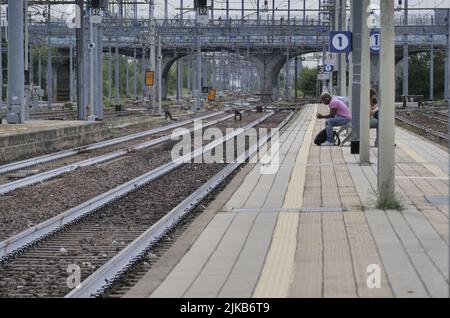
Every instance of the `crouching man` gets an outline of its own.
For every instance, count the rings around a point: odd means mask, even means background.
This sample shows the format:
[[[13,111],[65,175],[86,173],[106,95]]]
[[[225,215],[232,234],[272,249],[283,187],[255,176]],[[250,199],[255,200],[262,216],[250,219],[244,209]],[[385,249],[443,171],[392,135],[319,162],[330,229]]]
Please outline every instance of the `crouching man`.
[[[318,119],[327,119],[325,123],[327,135],[327,141],[321,145],[323,146],[334,146],[333,132],[334,132],[333,128],[338,126],[342,126],[350,123],[352,118],[351,113],[349,109],[345,103],[325,92],[320,97],[322,102],[329,107],[330,113],[327,115],[323,115],[319,113],[316,115]]]

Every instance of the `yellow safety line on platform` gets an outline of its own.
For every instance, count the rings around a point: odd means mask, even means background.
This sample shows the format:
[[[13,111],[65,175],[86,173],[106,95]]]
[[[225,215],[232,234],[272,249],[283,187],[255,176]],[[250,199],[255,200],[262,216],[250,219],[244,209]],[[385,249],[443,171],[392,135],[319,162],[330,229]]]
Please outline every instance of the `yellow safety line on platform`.
[[[291,212],[280,212],[277,221],[272,240],[261,275],[254,292],[253,297],[260,298],[266,297],[279,298],[284,298],[288,296],[289,288],[293,278],[294,261],[297,242],[297,234],[299,219],[299,214]],[[283,208],[298,208],[302,206],[303,202],[303,194],[306,174],[307,162],[316,120],[317,105],[314,105],[312,116],[294,165],[289,184],[284,200]]]
[[[406,153],[412,158],[419,163],[422,163],[426,169],[427,169],[436,176],[439,177],[444,178],[448,178],[448,174],[435,164],[425,163],[428,161],[420,155],[410,147],[403,143],[404,142],[398,142],[397,140],[397,145],[399,145],[403,150]]]

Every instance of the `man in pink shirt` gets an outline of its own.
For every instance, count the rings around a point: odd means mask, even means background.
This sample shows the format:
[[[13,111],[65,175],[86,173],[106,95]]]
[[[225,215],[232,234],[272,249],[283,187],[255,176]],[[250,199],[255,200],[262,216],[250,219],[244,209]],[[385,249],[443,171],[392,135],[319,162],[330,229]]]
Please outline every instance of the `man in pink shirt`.
[[[319,113],[316,115],[318,119],[327,119],[325,123],[327,135],[327,141],[321,145],[326,146],[334,146],[333,127],[338,126],[342,126],[350,123],[352,118],[351,113],[349,109],[345,103],[325,92],[321,96],[321,100],[324,104],[329,106],[330,112],[328,115],[323,115]]]

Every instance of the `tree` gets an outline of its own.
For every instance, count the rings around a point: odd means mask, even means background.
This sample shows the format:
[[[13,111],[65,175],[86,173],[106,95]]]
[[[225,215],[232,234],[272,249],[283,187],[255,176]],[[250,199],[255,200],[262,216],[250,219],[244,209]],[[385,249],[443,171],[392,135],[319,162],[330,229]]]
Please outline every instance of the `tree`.
[[[424,95],[425,99],[430,99],[430,80],[429,76],[430,72],[430,52],[423,52],[410,56],[409,61],[409,93],[412,95]],[[444,99],[444,69],[443,65],[445,65],[445,54],[441,51],[435,51],[434,60],[434,99]],[[402,95],[403,89],[402,73],[397,76],[397,96]]]
[[[301,90],[304,94],[315,95],[317,80],[317,68],[304,68],[301,73],[300,76],[300,82],[299,80],[297,89]]]

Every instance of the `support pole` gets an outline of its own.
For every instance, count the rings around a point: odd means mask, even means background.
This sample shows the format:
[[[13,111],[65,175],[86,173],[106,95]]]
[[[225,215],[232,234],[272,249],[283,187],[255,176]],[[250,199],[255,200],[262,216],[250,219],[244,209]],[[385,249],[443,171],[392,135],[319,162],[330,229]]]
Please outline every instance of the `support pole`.
[[[146,65],[145,67],[146,59],[145,61],[146,55],[146,51],[144,47],[142,49],[141,68],[141,100],[144,101],[146,92],[145,77]]]
[[[260,0],[256,0],[256,10],[257,20],[259,23],[260,19]]]
[[[362,100],[361,92],[362,60],[362,27],[364,22],[362,13],[365,8],[363,8],[363,1],[353,1],[353,50],[352,52],[353,64],[352,105],[352,128],[351,151],[352,154],[358,154],[360,151],[360,116],[369,116],[368,114],[361,111],[361,103],[367,103],[369,100]],[[364,88],[369,90],[369,87]]]
[[[448,9],[447,16],[447,25],[448,29],[447,36],[447,51],[446,55],[447,55],[446,61],[445,74],[445,88],[446,96],[445,98],[449,100],[450,103],[450,55],[450,9]]]
[[[191,63],[192,77],[191,83],[192,87],[192,96],[193,98],[197,96],[195,95],[194,94],[197,84],[196,79],[196,66],[194,58],[197,56],[193,54]],[[193,52],[194,54],[194,51]]]
[[[164,19],[167,20],[168,20],[168,0],[164,0]]]
[[[116,105],[120,105],[120,59],[118,43],[115,48],[115,93],[115,103]]]
[[[303,0],[303,24],[306,25],[306,0]]]
[[[95,47],[91,46],[93,45],[95,40],[94,35],[94,26],[91,20],[90,25],[90,43],[91,45],[89,54],[90,56],[90,68],[89,85],[90,89],[89,90],[90,94],[89,94],[90,116],[87,118],[91,121],[95,121]]]
[[[353,106],[352,98],[353,92],[352,94],[353,88],[352,89],[353,83],[353,54],[352,51],[349,55],[349,78],[348,91],[347,95],[349,99],[350,110],[352,110],[352,104]],[[353,31],[354,27],[353,28],[354,12],[354,7],[353,5],[354,1],[350,0],[350,31],[354,32]]]
[[[191,80],[191,57],[189,56],[188,55],[186,59],[187,61],[187,70],[186,74],[187,82],[187,93],[191,95],[192,95]]]
[[[97,56],[96,63],[97,63],[96,70],[96,80],[97,100],[95,109],[95,113],[96,119],[103,120],[103,40],[103,30],[101,25],[97,24],[96,29],[96,52]]]
[[[129,68],[128,57],[125,57],[126,74],[126,93],[125,95],[127,100],[129,97]]]
[[[137,50],[135,46],[134,51],[133,69],[133,95],[134,99],[137,99]]]
[[[161,37],[159,34],[158,39],[158,58],[157,56],[158,65],[157,63],[158,69],[157,71],[158,75],[158,106],[159,114],[162,114],[162,56],[161,41]]]
[[[201,46],[201,41],[200,36],[201,35],[197,34],[197,75],[197,93],[196,108],[198,111],[201,107],[202,83],[201,85],[202,69]]]
[[[369,13],[367,9],[370,4],[370,0],[361,0],[362,4],[361,13],[362,18],[361,37],[361,74],[360,97],[359,106],[360,104],[360,165],[370,165],[370,110],[370,35],[370,31],[367,22],[369,15]],[[345,86],[345,75],[344,78],[344,82],[340,84]]]
[[[73,64],[73,48],[72,44],[70,44],[69,49],[69,88],[70,102],[73,102],[74,100],[74,94],[73,89],[74,83]]]
[[[48,23],[49,29],[48,28],[47,47],[48,52],[47,57],[47,92],[48,100],[47,98],[48,108],[51,109],[51,108],[53,96],[53,88],[52,67],[52,62],[51,41],[50,26]],[[50,5],[49,3],[48,8],[47,22],[50,23]],[[22,47],[23,45],[23,40],[21,43]],[[20,0],[21,3],[24,0]],[[9,39],[11,39],[10,36]]]
[[[41,47],[38,53],[38,82],[39,88],[43,89],[42,88],[42,60]]]
[[[288,47],[286,56],[285,75],[285,100],[288,101],[290,100],[289,81],[290,83],[290,54],[289,49]]]
[[[339,87],[339,95],[341,96],[345,96],[346,94],[347,89],[346,84],[347,80],[346,79],[346,58],[345,54],[340,54],[338,63],[339,67],[339,79],[338,83]],[[346,0],[339,0],[339,20],[338,22],[340,31],[346,31],[347,27],[346,26]],[[364,20],[364,24],[367,26],[366,22]],[[367,16],[366,12],[364,15]],[[364,9],[366,11],[367,11],[365,7]]]
[[[403,42],[404,40],[403,49],[403,62],[402,60],[403,66],[403,94],[404,96],[409,95],[409,57],[408,36],[406,32],[403,36]],[[404,26],[408,26],[408,0],[404,0]]]
[[[383,78],[380,82],[380,99],[379,122],[378,186],[378,193],[382,198],[391,199],[395,199],[395,158],[394,154],[395,126],[395,111],[394,107],[395,97],[395,40],[394,17],[394,1],[390,0],[381,0],[381,35],[380,58],[380,78]]]
[[[3,44],[3,40],[2,23],[2,17],[1,19],[2,11],[2,6],[0,3],[0,113],[3,109],[3,47],[2,49]]]
[[[112,100],[112,53],[111,44],[108,48],[108,98],[111,103]]]
[[[430,96],[429,98],[431,101],[434,100],[434,48],[433,43],[431,43],[430,54],[430,79],[429,77],[430,83],[430,93],[429,91]],[[431,41],[433,41],[433,37],[431,36],[430,35]]]
[[[229,18],[229,0],[226,0],[226,19],[228,22]]]
[[[84,89],[83,85],[84,81],[83,75],[84,53],[85,48],[83,39],[84,17],[84,9],[83,0],[76,0],[76,5],[75,9],[76,13],[76,30],[77,52],[77,112],[78,120],[86,120],[86,105],[84,102]],[[39,73],[41,73],[41,54],[39,50]],[[41,89],[41,75],[39,75],[39,86]]]
[[[178,59],[177,62],[177,100],[180,100],[182,97],[182,59]]]
[[[298,100],[298,93],[297,89],[298,81],[298,56],[296,56],[295,59],[295,68],[294,73],[295,71],[294,79],[295,77],[294,83],[295,101],[296,103]]]
[[[23,122],[25,113],[24,112],[25,107],[24,92],[24,28],[24,4],[23,0],[8,0],[8,84],[8,92],[7,96],[8,100],[8,111],[15,114],[10,118],[8,118],[8,123],[18,124]]]

